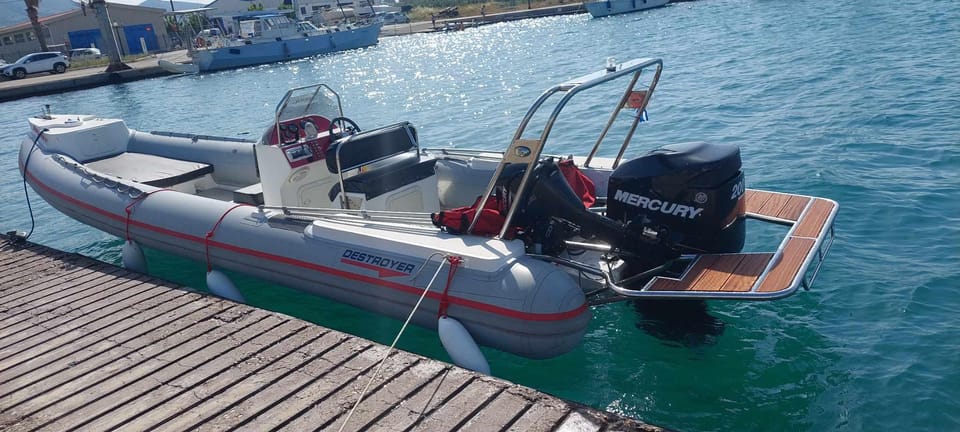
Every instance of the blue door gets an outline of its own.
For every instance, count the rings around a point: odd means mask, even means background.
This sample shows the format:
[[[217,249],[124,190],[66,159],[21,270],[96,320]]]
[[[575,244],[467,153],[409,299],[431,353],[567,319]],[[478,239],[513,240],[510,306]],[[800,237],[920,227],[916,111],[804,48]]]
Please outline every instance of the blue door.
[[[128,49],[127,54],[139,54],[143,51],[141,46],[140,39],[143,38],[145,42],[148,51],[158,51],[159,49],[155,28],[152,24],[141,24],[135,25],[124,26],[124,34]]]
[[[102,50],[104,49],[103,43],[103,39],[100,33],[99,29],[88,29],[86,30],[81,30],[68,32],[68,36],[71,48],[87,48],[93,46]]]

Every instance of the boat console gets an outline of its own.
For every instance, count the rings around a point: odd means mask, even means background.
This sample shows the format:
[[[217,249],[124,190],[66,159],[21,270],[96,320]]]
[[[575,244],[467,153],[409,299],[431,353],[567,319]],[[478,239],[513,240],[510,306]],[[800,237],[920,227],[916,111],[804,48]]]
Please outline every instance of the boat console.
[[[262,135],[256,151],[264,205],[271,206],[409,211],[439,211],[439,201],[433,160],[422,160],[415,128],[408,121],[362,132],[355,122],[343,116],[339,96],[324,84],[291,89],[279,103],[273,125]]]
[[[339,181],[329,190],[328,199],[340,203],[341,208],[356,209],[407,211],[439,211],[439,202],[435,174],[436,159],[421,160],[416,130],[408,121],[395,124],[345,137],[334,143],[327,151],[326,164],[329,171],[337,176]],[[356,174],[347,176],[351,171]]]
[[[321,208],[330,208],[332,203],[326,196],[329,189],[337,180],[325,167],[324,160],[331,142],[331,120],[341,116],[339,96],[323,84],[289,90],[278,105],[274,121],[261,137],[256,146],[257,166],[261,181],[264,205]]]

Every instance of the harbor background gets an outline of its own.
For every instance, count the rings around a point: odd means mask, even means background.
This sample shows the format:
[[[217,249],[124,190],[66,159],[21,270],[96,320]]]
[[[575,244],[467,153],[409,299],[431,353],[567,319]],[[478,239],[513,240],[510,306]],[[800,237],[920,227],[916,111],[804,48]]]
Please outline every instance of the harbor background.
[[[677,320],[662,320],[632,302],[594,308],[594,319],[581,347],[556,359],[533,361],[486,349],[494,375],[562,397],[679,430],[954,430],[960,428],[960,319],[960,109],[960,3],[880,0],[871,2],[705,0],[603,19],[581,14],[497,24],[451,33],[383,38],[378,46],[334,55],[197,76],[167,77],[0,103],[0,197],[7,206],[0,216],[0,230],[29,229],[31,222],[15,160],[28,116],[38,114],[45,103],[58,113],[81,113],[124,118],[130,128],[258,137],[286,88],[324,81],[342,94],[346,114],[366,129],[404,119],[418,126],[423,146],[503,149],[529,104],[549,85],[602,67],[607,58],[663,57],[666,70],[631,149],[634,156],[656,145],[696,140],[741,145],[748,187],[829,197],[839,202],[838,238],[813,289],[780,301],[764,303],[709,302],[705,313],[669,311]],[[389,344],[401,322],[240,276],[236,281],[250,303]],[[122,241],[78,223],[50,208],[30,191],[36,228],[30,240],[117,264]],[[608,113],[610,101],[591,100],[561,126],[573,131],[557,137],[555,152],[583,152]],[[202,288],[204,265],[151,251],[148,258],[153,275]],[[401,340],[399,348],[447,360],[434,332],[411,328]]]

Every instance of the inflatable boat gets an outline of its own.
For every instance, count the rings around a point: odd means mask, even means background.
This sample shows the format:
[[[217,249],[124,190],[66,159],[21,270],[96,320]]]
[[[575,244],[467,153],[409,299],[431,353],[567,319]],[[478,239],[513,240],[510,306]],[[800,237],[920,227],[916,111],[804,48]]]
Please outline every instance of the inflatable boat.
[[[211,291],[241,301],[219,269],[230,269],[396,318],[412,317],[413,324],[439,329],[445,346],[457,363],[469,363],[459,351],[478,353],[477,344],[536,359],[558,356],[578,346],[587,328],[593,306],[629,299],[777,299],[812,283],[833,240],[837,203],[825,198],[746,189],[739,148],[700,142],[666,145],[629,161],[623,158],[661,75],[660,59],[640,59],[617,64],[549,88],[532,104],[504,152],[421,147],[415,127],[405,121],[365,131],[345,116],[337,92],[322,84],[288,90],[278,105],[271,125],[257,141],[173,132],[144,132],[129,129],[121,119],[47,113],[29,120],[30,131],[21,143],[20,168],[27,182],[52,206],[74,219],[125,239],[123,265],[145,272],[141,245],[207,263]],[[589,153],[581,156],[554,156],[546,147],[557,119],[572,98],[601,85],[619,85],[608,120],[577,125],[597,124],[597,139]],[[779,246],[767,252],[743,252],[748,218],[785,226]],[[449,348],[461,342],[468,348]]]

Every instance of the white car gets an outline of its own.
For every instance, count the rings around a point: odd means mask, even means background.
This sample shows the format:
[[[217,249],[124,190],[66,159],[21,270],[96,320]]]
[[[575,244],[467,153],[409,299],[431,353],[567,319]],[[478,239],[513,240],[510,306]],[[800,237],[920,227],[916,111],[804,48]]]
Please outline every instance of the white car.
[[[3,76],[12,77],[18,79],[23,78],[28,74],[41,72],[62,73],[66,71],[70,64],[68,59],[61,52],[42,52],[25,55],[12,64],[3,67],[2,72]]]
[[[407,23],[410,21],[408,17],[402,13],[394,12],[388,12],[380,15],[380,20],[385,24],[396,24]]]
[[[68,54],[71,61],[76,61],[91,60],[98,59],[102,57],[101,51],[96,48],[78,48],[74,49],[71,49]]]

